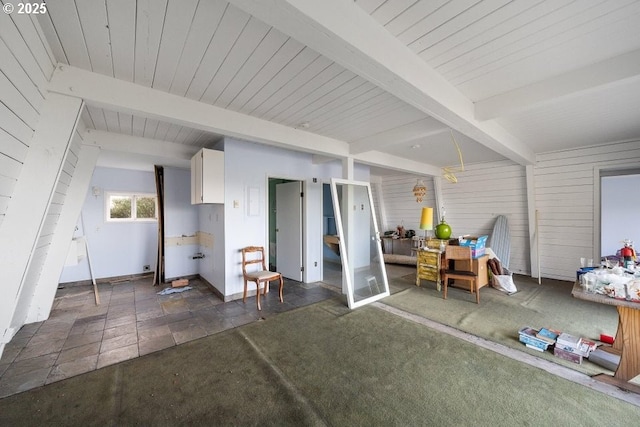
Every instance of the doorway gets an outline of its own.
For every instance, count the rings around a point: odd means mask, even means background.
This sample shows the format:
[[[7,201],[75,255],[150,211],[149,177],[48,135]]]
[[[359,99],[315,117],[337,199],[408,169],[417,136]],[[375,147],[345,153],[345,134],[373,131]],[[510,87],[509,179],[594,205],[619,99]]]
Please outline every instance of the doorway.
[[[600,257],[615,258],[625,239],[629,239],[635,243],[640,241],[640,234],[636,225],[637,221],[637,212],[640,207],[640,202],[632,196],[640,185],[640,170],[635,169],[631,170],[600,171]]]
[[[302,205],[302,181],[279,178],[269,178],[269,270],[278,271],[286,278],[301,282],[303,278],[302,264],[303,260]]]

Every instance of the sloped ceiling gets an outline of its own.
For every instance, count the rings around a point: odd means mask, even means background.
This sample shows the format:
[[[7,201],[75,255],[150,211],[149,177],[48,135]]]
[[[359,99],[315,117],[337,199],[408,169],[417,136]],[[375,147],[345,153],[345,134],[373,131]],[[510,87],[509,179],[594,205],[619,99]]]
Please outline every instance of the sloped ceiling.
[[[313,0],[136,0],[59,0],[47,2],[48,14],[37,16],[57,61],[71,66],[346,143],[352,155],[376,154],[376,159],[395,159],[388,167],[398,170],[398,158],[424,165],[426,171],[457,163],[456,140],[467,164],[509,158],[520,164],[532,163],[537,153],[640,137],[640,77],[640,1],[496,0],[329,0],[320,2]],[[159,119],[139,112],[119,110],[89,102],[81,118],[88,129],[162,141],[194,147],[212,146],[224,133],[194,128],[169,118]],[[377,160],[377,166],[384,168],[384,161]]]

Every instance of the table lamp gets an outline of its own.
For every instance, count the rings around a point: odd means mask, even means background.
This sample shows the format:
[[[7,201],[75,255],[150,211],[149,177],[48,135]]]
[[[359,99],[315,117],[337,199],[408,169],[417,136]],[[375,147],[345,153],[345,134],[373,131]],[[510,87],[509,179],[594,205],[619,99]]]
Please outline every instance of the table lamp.
[[[433,207],[423,207],[421,213],[421,217],[419,227],[421,230],[425,230],[425,234],[424,236],[426,241],[427,235],[427,231],[433,230]]]

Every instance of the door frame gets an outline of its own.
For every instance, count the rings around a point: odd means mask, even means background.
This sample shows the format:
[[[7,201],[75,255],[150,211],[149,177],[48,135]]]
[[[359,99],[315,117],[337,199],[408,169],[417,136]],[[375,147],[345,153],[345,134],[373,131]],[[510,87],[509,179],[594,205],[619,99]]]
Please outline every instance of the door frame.
[[[290,176],[277,175],[271,175],[267,174],[266,179],[266,195],[265,199],[266,201],[265,205],[266,213],[266,233],[265,240],[269,246],[266,253],[270,254],[271,234],[270,235],[271,217],[270,206],[271,202],[270,185],[271,180],[283,180],[289,182],[298,182],[302,183],[301,187],[304,189],[304,179]],[[305,221],[304,222],[305,210],[303,201],[301,208],[300,216],[301,214],[302,235],[301,256],[303,267],[306,263],[306,255],[304,250],[305,242],[307,238],[304,227]],[[276,258],[276,267],[277,265],[277,256]],[[275,222],[275,215],[274,220]],[[304,280],[304,273],[303,278]]]

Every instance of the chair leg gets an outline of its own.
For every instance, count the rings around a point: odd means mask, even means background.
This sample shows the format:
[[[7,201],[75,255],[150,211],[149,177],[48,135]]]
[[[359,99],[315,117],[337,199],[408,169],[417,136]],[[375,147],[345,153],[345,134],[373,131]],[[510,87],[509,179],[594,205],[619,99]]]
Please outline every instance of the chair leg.
[[[244,286],[243,299],[243,303],[246,303],[247,289],[247,281],[248,280],[244,279]]]
[[[448,280],[448,279],[445,275],[442,279],[443,285],[443,299],[447,299]]]
[[[256,296],[257,304],[257,308],[260,312],[261,311],[260,296],[260,282],[257,280],[255,281],[257,289]]]
[[[283,301],[283,279],[282,275],[280,275],[279,280],[279,297],[281,304]]]
[[[475,286],[476,299],[476,303],[479,304],[480,300],[479,288],[478,287],[477,282],[474,282]]]

